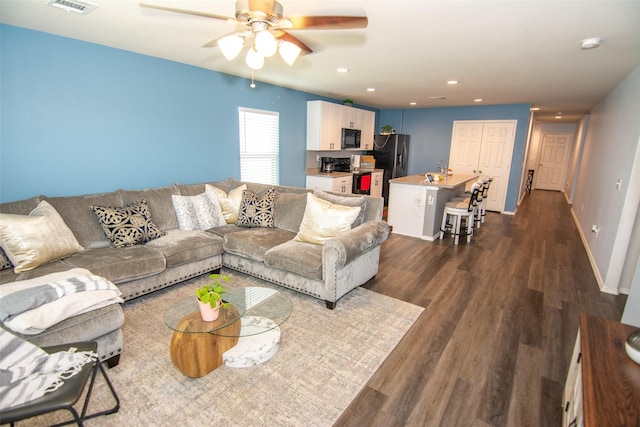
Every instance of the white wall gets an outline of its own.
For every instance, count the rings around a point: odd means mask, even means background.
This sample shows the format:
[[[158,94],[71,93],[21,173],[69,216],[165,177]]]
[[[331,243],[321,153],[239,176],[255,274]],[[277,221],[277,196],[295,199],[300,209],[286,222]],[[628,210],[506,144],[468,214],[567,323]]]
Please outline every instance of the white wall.
[[[569,203],[573,203],[576,188],[577,176],[580,169],[585,140],[589,121],[589,115],[585,115],[578,125],[578,131],[574,139],[574,143],[570,155],[569,165],[565,180],[565,190]]]
[[[576,188],[572,211],[585,245],[601,289],[606,292],[617,293],[624,290],[619,285],[622,269],[624,265],[640,200],[640,168],[637,163],[640,140],[640,67],[638,67],[591,111]],[[621,189],[616,191],[616,182],[619,178],[622,183]],[[596,225],[600,228],[597,234],[591,231],[592,225]]]

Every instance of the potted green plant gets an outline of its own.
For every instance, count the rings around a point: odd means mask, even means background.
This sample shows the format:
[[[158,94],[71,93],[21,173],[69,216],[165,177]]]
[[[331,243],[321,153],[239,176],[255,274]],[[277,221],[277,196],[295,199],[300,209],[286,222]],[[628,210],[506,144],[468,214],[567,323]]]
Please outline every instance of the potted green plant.
[[[230,282],[230,277],[225,275],[217,274],[211,274],[210,277],[211,281],[205,285],[197,289],[196,292],[197,297],[202,319],[207,322],[213,321],[217,319],[219,315],[219,308],[228,308],[231,304],[222,300],[222,295],[228,291],[222,284],[222,282]]]
[[[386,135],[388,135],[392,133],[393,131],[393,127],[390,125],[385,125],[383,126],[382,127],[381,134]]]
[[[344,99],[343,102],[344,105],[348,106],[352,106],[354,102],[350,99]]]

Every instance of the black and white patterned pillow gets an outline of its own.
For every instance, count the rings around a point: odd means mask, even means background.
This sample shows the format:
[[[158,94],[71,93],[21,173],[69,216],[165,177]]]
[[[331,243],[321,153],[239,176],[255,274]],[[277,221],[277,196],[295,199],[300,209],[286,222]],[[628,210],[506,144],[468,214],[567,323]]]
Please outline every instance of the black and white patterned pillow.
[[[236,225],[243,227],[249,227],[274,228],[274,214],[275,190],[271,188],[258,195],[248,190],[243,191],[238,217]]]
[[[0,247],[0,270],[9,269],[9,268],[13,268],[13,265],[8,257],[2,247]]]
[[[145,243],[167,234],[152,222],[150,212],[146,201],[144,199],[138,202],[132,203],[123,207],[114,207],[92,206],[92,209],[97,216],[102,228],[106,235],[113,243],[114,247],[122,247]]]

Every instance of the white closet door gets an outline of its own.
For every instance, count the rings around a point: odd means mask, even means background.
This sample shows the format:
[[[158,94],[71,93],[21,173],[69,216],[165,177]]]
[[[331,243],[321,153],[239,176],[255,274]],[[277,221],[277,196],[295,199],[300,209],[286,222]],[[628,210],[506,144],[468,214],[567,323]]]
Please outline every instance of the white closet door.
[[[515,137],[516,121],[454,121],[450,154],[450,163],[453,173],[487,175],[493,178],[488,197],[487,204],[487,210],[503,212],[505,203],[511,164],[511,159]]]
[[[483,130],[483,122],[454,122],[452,137],[452,143],[450,153],[449,167],[456,173],[463,174],[477,174],[478,163],[480,154]]]
[[[484,124],[482,141],[482,145],[478,170],[481,175],[487,175],[493,178],[489,191],[486,209],[492,211],[502,212],[504,209],[509,178],[514,141],[516,122],[488,122]]]

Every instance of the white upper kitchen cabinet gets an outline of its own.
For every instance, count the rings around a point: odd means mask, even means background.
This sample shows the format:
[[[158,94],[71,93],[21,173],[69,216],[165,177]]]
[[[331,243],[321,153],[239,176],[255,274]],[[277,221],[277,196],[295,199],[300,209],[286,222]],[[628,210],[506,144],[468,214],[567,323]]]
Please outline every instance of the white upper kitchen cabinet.
[[[348,106],[341,106],[341,128],[355,129],[362,130],[362,118],[361,118],[363,110],[362,110]]]
[[[341,111],[342,105],[321,101],[307,101],[307,150],[329,151],[334,150],[341,150]]]
[[[361,121],[362,125],[361,130],[361,150],[373,150],[374,137],[375,117],[375,112],[370,111],[366,110],[361,110]]]
[[[361,130],[361,150],[372,150],[373,146],[375,119],[375,112],[328,102],[316,100],[307,102],[307,150],[322,151],[328,151],[341,150],[342,128],[356,129]]]

